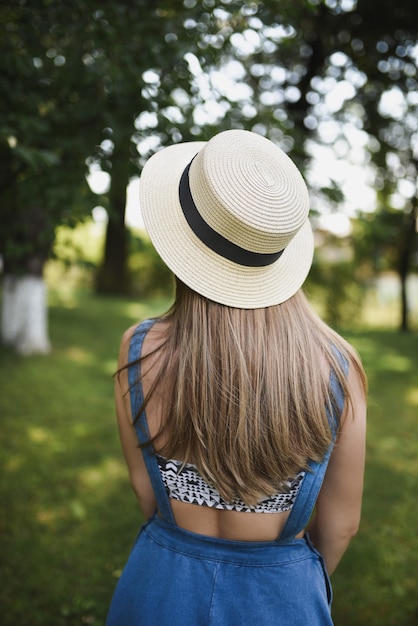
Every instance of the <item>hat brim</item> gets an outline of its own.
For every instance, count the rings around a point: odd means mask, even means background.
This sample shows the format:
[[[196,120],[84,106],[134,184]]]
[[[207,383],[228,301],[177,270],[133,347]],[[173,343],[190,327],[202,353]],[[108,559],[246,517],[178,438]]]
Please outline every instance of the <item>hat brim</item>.
[[[239,308],[254,309],[280,304],[295,294],[303,284],[309,272],[313,260],[314,243],[311,225],[308,219],[285,249],[279,259],[270,265],[261,267],[248,267],[237,264],[219,255],[203,244],[190,228],[184,216],[179,199],[179,181],[185,168],[196,154],[205,146],[205,142],[189,142],[170,146],[159,151],[150,158],[145,165],[140,180],[140,205],[145,226],[155,248],[165,263],[181,281],[200,294],[221,304]]]

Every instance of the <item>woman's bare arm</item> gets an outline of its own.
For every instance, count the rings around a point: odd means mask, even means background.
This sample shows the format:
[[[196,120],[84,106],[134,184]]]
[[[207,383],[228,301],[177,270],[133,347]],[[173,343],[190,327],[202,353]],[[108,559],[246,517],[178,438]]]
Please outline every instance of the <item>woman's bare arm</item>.
[[[119,434],[124,455],[128,469],[131,484],[136,495],[143,515],[147,519],[153,515],[156,509],[157,505],[152,487],[144,461],[142,451],[139,449],[137,436],[132,421],[130,404],[128,378],[126,368],[115,377],[115,401]],[[119,355],[118,368],[126,364],[128,360],[128,354],[129,344],[134,328],[134,326],[123,335]]]
[[[366,424],[366,400],[359,376],[351,367],[348,379],[348,383],[352,399],[352,406],[348,406],[343,417],[342,428],[332,455],[317,502],[315,513],[307,529],[315,546],[324,557],[329,574],[333,573],[350,542],[353,536],[357,533],[360,521],[363,489],[365,458]]]

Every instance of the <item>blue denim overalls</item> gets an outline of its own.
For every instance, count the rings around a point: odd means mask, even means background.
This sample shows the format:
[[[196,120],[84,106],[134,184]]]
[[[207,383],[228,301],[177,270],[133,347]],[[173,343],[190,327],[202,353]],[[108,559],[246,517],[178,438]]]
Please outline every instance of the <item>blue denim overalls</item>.
[[[113,596],[105,626],[324,626],[333,624],[330,612],[332,590],[322,557],[311,543],[307,535],[301,539],[294,538],[308,523],[320,489],[332,449],[332,444],[322,464],[311,462],[283,531],[275,542],[245,542],[220,539],[189,532],[176,525],[155,457],[151,447],[144,448],[143,453],[158,504],[158,512],[140,530]],[[154,322],[147,320],[138,326],[131,340],[129,362],[135,361],[141,353],[144,336]],[[132,366],[129,370],[132,415],[136,415],[142,400],[142,385],[134,385],[139,369]],[[149,439],[145,413],[135,425],[140,442]],[[331,384],[341,412],[344,399],[341,391],[332,375]]]

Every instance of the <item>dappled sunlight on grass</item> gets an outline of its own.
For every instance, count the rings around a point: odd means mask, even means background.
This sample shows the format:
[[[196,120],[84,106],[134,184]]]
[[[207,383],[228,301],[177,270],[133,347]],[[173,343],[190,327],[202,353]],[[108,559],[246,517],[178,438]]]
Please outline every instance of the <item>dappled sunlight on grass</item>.
[[[10,472],[12,473],[20,470],[22,466],[23,462],[23,455],[15,454],[14,456],[9,458],[5,460],[4,467],[5,473]]]
[[[74,518],[78,519],[79,520],[83,520],[86,518],[87,514],[87,509],[83,502],[79,500],[74,500],[69,502],[69,509]]]
[[[55,525],[60,517],[62,518],[61,512],[55,508],[51,509],[46,509],[44,508],[37,511],[35,515],[36,520],[41,524],[45,526],[51,526]]]
[[[362,358],[368,357],[373,358],[376,356],[376,352],[378,345],[375,340],[366,336],[360,336],[358,335],[354,337],[356,349],[362,354]]]
[[[121,481],[125,482],[125,486],[128,486],[128,475],[126,467],[121,457],[119,461],[113,458],[107,458],[94,466],[88,467],[79,472],[78,477],[79,482],[85,487],[92,489],[100,487],[108,490],[110,486],[116,486]]]
[[[153,317],[157,315],[161,315],[162,313],[166,312],[171,304],[171,300],[166,299],[162,299],[154,303],[151,307],[150,307],[148,302],[129,302],[123,305],[123,310],[126,316],[131,319],[133,323],[149,317]]]
[[[27,433],[30,440],[37,443],[42,443],[46,441],[50,438],[50,433],[47,432],[46,429],[39,427],[30,427],[27,429]]]
[[[380,356],[378,363],[375,364],[379,369],[384,370],[398,372],[406,372],[411,371],[413,365],[411,359],[403,355],[392,352],[387,352]]]
[[[124,304],[124,311],[126,315],[134,321],[138,320],[142,320],[144,318],[148,315],[147,307],[139,303],[131,303]]]
[[[385,437],[379,440],[379,450],[385,454],[383,455],[387,455],[387,454],[399,449],[401,445],[401,440],[400,442],[399,438],[393,437]]]
[[[406,472],[415,475],[418,469],[418,458],[416,454],[416,442],[409,443],[408,432],[403,432],[399,437],[393,436],[383,437],[375,442],[372,448],[374,455],[382,464],[399,472]],[[418,484],[418,473],[414,478]]]
[[[55,430],[45,428],[45,427],[29,425],[26,429],[28,440],[34,444],[38,444],[38,449],[42,451],[42,455],[46,452],[52,453],[59,452],[65,449],[65,444],[60,434]]]
[[[386,472],[393,470],[413,477],[418,481],[418,442],[415,434],[418,427],[416,409],[418,402],[418,388],[416,382],[418,341],[416,336],[397,333],[370,332],[366,342],[367,350],[363,350],[364,341],[361,337],[358,346],[369,376],[370,388],[368,432],[368,458],[369,464],[377,462],[386,468]]]
[[[65,350],[65,354],[69,359],[78,363],[89,364],[95,361],[95,356],[90,352],[85,349],[78,346],[71,346]]]
[[[399,337],[398,345],[392,343],[392,346],[384,346],[381,342],[381,333],[370,333],[370,336],[360,336],[357,334],[351,338],[366,364],[369,362],[373,364],[373,369],[401,372],[411,371],[414,366],[411,356],[404,351],[402,347],[406,336],[393,334],[395,342],[397,336]]]
[[[114,359],[108,360],[102,363],[102,368],[105,373],[110,376],[113,376],[117,368],[117,360],[116,358]]]
[[[71,523],[72,521],[83,520],[89,516],[103,494],[107,494],[118,490],[121,482],[125,484],[127,491],[129,486],[127,470],[122,458],[107,457],[94,465],[79,469],[75,468],[71,479],[72,489],[64,488],[56,494],[53,500],[49,504],[39,501],[35,511],[35,518],[41,525],[53,528],[58,532],[61,525]]]
[[[412,406],[418,406],[418,387],[416,386],[417,387],[412,387],[408,389],[407,389],[406,393],[405,398],[408,404]]]

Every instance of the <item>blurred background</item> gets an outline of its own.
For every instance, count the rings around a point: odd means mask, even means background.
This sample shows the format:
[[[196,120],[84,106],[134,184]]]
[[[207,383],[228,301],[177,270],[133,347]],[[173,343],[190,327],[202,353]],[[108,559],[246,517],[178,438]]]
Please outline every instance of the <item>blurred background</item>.
[[[111,595],[141,521],[121,454],[114,417],[112,380],[121,335],[127,326],[168,309],[172,296],[172,278],[154,251],[142,226],[138,180],[145,160],[160,148],[177,142],[207,140],[222,129],[249,128],[275,142],[291,156],[305,176],[310,192],[317,254],[304,290],[322,317],[358,348],[370,381],[368,457],[362,527],[333,578],[335,597],[332,609],[336,625],[411,626],[418,623],[418,540],[416,535],[418,464],[418,217],[418,20],[415,0],[295,0],[240,2],[229,0],[124,0],[116,2],[85,0],[13,0],[0,5],[0,264],[1,336],[0,359],[0,613],[2,625],[54,626],[103,623]]]

